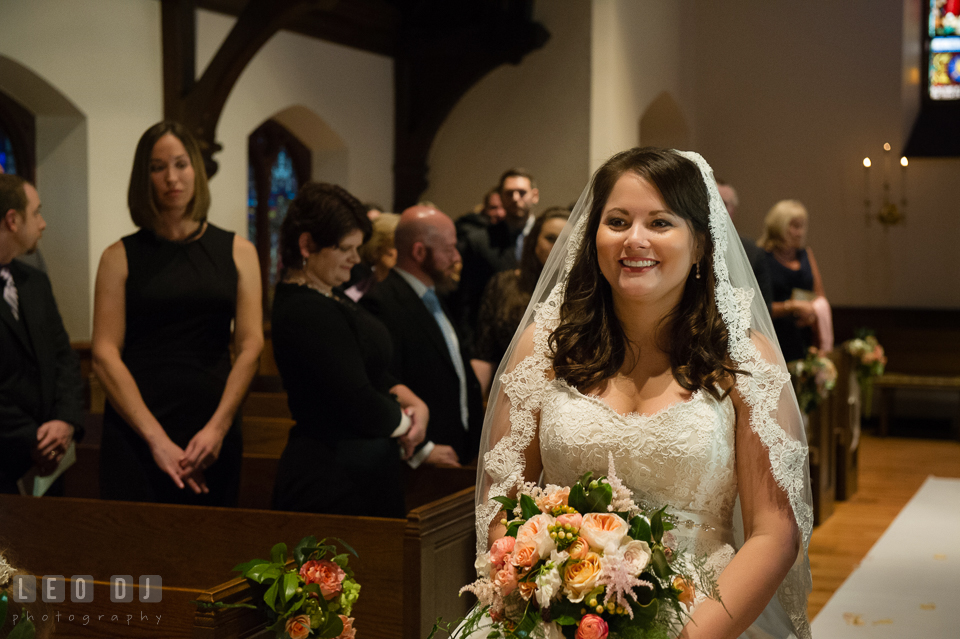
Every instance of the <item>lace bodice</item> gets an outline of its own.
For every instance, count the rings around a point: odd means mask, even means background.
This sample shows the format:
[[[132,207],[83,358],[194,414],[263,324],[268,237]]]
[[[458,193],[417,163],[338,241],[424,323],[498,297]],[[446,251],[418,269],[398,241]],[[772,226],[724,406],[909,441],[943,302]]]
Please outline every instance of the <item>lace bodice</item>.
[[[613,454],[618,476],[633,493],[636,500],[652,507],[670,506],[670,510],[693,514],[721,530],[730,530],[737,492],[734,443],[734,408],[729,398],[719,402],[706,393],[698,391],[687,401],[674,404],[652,415],[633,414],[620,415],[600,398],[584,395],[561,380],[552,380],[545,391],[540,423],[540,446],[545,483],[570,486],[585,472],[592,471],[597,475],[606,474],[609,454]]]

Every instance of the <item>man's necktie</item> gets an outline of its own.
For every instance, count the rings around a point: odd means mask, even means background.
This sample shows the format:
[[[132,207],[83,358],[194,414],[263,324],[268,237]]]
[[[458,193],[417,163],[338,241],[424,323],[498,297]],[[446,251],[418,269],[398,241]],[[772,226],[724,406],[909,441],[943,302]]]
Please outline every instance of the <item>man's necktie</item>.
[[[4,280],[3,295],[4,301],[8,304],[15,319],[19,320],[19,310],[18,293],[11,273],[8,266],[0,267],[0,279]]]
[[[462,357],[459,351],[457,339],[452,326],[444,314],[438,298],[433,289],[428,289],[422,298],[423,301],[439,326],[460,381],[460,396],[461,416],[464,428],[468,428],[468,420],[466,396],[466,380]]]

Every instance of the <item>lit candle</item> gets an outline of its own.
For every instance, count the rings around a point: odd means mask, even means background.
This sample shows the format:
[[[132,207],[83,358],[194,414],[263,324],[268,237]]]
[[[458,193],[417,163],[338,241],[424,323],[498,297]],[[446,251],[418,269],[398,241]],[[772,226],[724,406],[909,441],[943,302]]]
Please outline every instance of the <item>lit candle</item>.
[[[905,208],[907,201],[907,168],[909,163],[907,157],[903,156],[900,160],[901,168],[901,205]]]
[[[864,202],[867,218],[869,221],[870,197],[870,169],[872,164],[869,157],[865,157],[863,160],[864,172]]]

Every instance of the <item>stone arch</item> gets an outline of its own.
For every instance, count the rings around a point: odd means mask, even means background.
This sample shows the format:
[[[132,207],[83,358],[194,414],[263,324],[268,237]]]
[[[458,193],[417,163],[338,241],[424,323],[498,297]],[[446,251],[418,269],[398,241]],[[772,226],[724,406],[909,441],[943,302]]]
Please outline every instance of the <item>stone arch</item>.
[[[644,112],[639,121],[638,142],[640,146],[655,146],[666,148],[686,149],[690,147],[690,129],[679,105],[669,92],[665,91],[657,96]]]
[[[90,333],[91,278],[90,274],[89,211],[88,129],[86,115],[56,87],[30,69],[11,58],[0,55],[0,89],[34,115],[36,124],[36,182],[43,204],[43,213],[48,225],[40,245],[66,329],[73,340],[89,339]]]

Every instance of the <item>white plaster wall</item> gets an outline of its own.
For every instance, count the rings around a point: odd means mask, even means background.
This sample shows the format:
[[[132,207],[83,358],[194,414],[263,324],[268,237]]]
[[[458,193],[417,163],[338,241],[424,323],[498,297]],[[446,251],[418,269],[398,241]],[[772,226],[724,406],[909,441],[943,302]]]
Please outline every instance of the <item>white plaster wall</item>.
[[[590,117],[590,166],[593,171],[613,154],[640,144],[639,121],[646,109],[663,92],[668,92],[680,106],[684,120],[692,132],[694,110],[684,82],[685,71],[682,67],[684,44],[684,29],[688,29],[681,3],[656,0],[592,0],[591,112]]]
[[[38,118],[38,182],[48,224],[42,246],[60,308],[72,340],[89,338],[94,277],[102,249],[133,229],[126,207],[126,191],[134,149],[141,132],[162,117],[160,34],[160,4],[151,0],[0,0],[0,54],[29,70],[62,95],[74,109],[72,113],[43,113],[50,103],[31,96],[16,98],[43,117]],[[5,78],[0,78],[0,85],[13,95],[21,88],[4,86]]]
[[[428,188],[423,196],[455,218],[481,201],[485,192],[495,184],[504,170],[518,165],[527,169],[536,177],[541,196],[539,209],[574,203],[589,177],[590,41],[591,6],[589,0],[555,0],[535,3],[535,18],[550,31],[551,37],[544,47],[528,55],[519,66],[505,65],[494,70],[472,87],[454,108],[438,132],[429,155]]]
[[[391,58],[312,39],[288,32],[279,32],[264,45],[241,75],[227,101],[217,129],[217,139],[225,148],[215,157],[221,167],[210,183],[212,202],[210,221],[247,236],[247,152],[249,135],[266,120],[290,107],[304,107],[320,118],[329,127],[329,131],[301,132],[301,139],[306,143],[335,134],[346,148],[346,166],[335,170],[328,168],[326,174],[345,177],[343,186],[363,201],[391,202],[393,186],[392,166],[393,162],[394,117],[393,62]],[[198,78],[234,24],[234,18],[211,12],[198,11],[197,34]],[[295,120],[309,123],[309,117]]]
[[[882,144],[890,141],[896,155],[904,142],[902,121],[911,101],[902,99],[901,91],[915,89],[903,81],[905,0],[851,0],[834,3],[771,3],[758,0],[721,4],[699,0],[696,5],[696,60],[698,137],[703,155],[740,191],[741,209],[736,223],[743,234],[759,235],[765,213],[780,198],[802,199],[811,213],[809,242],[817,255],[829,299],[837,305],[960,308],[960,263],[954,258],[960,233],[955,184],[960,171],[960,160],[912,160],[909,170],[909,215],[906,225],[888,229],[865,225],[863,157],[874,159],[872,200],[878,203]],[[894,195],[899,198],[899,171],[894,178]]]

